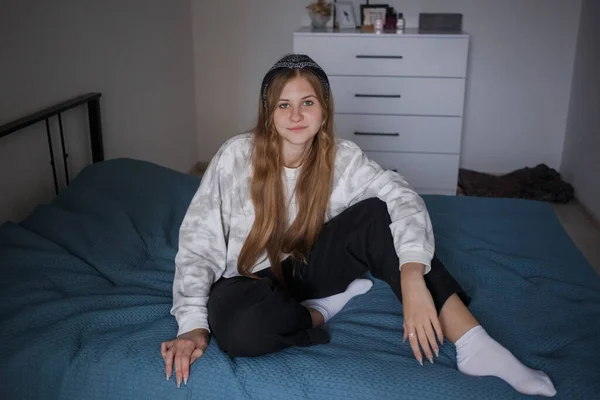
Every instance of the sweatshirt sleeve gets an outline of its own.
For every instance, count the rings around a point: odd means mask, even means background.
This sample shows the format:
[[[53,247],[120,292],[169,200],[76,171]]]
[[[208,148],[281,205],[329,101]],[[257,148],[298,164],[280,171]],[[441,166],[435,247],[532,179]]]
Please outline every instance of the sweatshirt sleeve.
[[[368,198],[377,197],[386,203],[392,221],[390,227],[395,247],[400,262],[399,269],[404,264],[412,262],[424,264],[426,275],[431,269],[431,261],[434,255],[435,245],[432,226],[429,214],[423,199],[412,189],[402,176],[395,172],[384,169],[366,156],[357,145],[345,174],[349,188],[350,206]]]
[[[229,190],[225,187],[227,180],[231,178],[231,172],[224,169],[223,165],[225,156],[221,150],[212,160],[204,174],[198,189],[193,197],[180,227],[178,250],[175,260],[175,271],[173,285],[173,305],[170,313],[175,316],[178,326],[178,336],[197,328],[209,329],[207,309],[207,304],[212,284],[222,276],[226,266],[227,240],[229,229]]]

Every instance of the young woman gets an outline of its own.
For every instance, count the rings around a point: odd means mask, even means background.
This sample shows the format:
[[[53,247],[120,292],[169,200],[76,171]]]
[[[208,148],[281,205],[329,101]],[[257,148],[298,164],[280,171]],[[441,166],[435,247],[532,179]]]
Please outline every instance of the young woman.
[[[306,55],[289,55],[277,62],[263,78],[257,124],[252,133],[236,136],[225,143],[212,160],[182,222],[173,288],[173,313],[179,325],[178,337],[161,344],[168,380],[175,366],[177,385],[188,381],[190,365],[206,350],[211,331],[219,347],[231,357],[256,356],[294,346],[309,346],[329,342],[328,333],[320,327],[336,314],[353,297],[369,291],[372,281],[360,278],[367,272],[389,284],[402,304],[404,317],[404,339],[408,339],[416,360],[423,366],[423,355],[432,364],[445,337],[456,344],[458,369],[465,374],[498,376],[522,393],[552,396],[557,392],[545,373],[527,368],[506,349],[490,337],[468,310],[469,297],[434,255],[434,238],[428,213],[423,201],[399,174],[382,168],[370,159],[352,142],[335,138],[333,130],[333,101],[326,73]]]

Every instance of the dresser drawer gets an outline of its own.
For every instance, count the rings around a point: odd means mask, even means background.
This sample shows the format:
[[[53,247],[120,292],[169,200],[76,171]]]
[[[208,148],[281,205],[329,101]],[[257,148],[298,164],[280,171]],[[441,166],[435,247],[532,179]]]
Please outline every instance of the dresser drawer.
[[[340,113],[426,115],[447,116],[462,117],[464,98],[464,79],[442,78],[411,78],[389,77],[353,77],[331,76],[330,80],[331,88],[333,94],[335,111]]]
[[[365,151],[390,151],[413,152],[446,153],[460,153],[462,124],[462,118],[444,117],[425,117],[382,115],[335,114],[335,131],[337,136],[354,142]]]
[[[376,162],[386,169],[397,170],[398,173],[403,176],[408,183],[412,187],[420,193],[446,193],[451,191],[455,192],[458,180],[459,160],[459,155],[433,154],[405,153],[375,152],[365,152],[368,158]]]
[[[446,77],[465,77],[467,68],[468,38],[445,38],[405,37],[393,35],[366,35],[362,36],[344,36],[334,37],[317,35],[313,36],[295,35],[294,40],[294,52],[307,54],[312,58],[325,70],[328,75],[366,75],[399,76]]]

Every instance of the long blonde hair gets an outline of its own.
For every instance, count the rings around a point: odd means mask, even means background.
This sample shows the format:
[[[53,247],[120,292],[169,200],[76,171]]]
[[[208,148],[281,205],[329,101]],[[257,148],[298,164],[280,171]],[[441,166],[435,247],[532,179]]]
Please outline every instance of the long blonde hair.
[[[286,254],[296,260],[305,262],[321,230],[328,212],[333,176],[335,156],[335,139],[333,129],[333,102],[331,93],[325,100],[325,91],[317,76],[308,69],[284,69],[271,79],[267,95],[267,110],[260,101],[257,123],[253,131],[252,167],[253,171],[250,188],[255,214],[255,221],[238,257],[238,270],[241,275],[253,277],[252,269],[260,256],[265,250],[275,277],[283,284],[283,278],[281,262],[282,255]],[[305,77],[315,91],[319,104],[322,108],[323,121],[320,129],[313,139],[312,146],[300,168],[295,193],[298,211],[295,219],[288,228],[288,209],[285,201],[284,186],[282,179],[284,168],[281,157],[282,140],[275,127],[273,117],[281,92],[288,81],[297,77]]]

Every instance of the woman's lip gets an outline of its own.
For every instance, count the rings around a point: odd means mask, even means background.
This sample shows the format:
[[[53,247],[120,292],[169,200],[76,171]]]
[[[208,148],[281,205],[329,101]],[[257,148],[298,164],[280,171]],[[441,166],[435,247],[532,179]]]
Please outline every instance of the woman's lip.
[[[306,127],[292,127],[294,128],[289,128],[289,130],[296,131],[298,131],[306,129]]]

